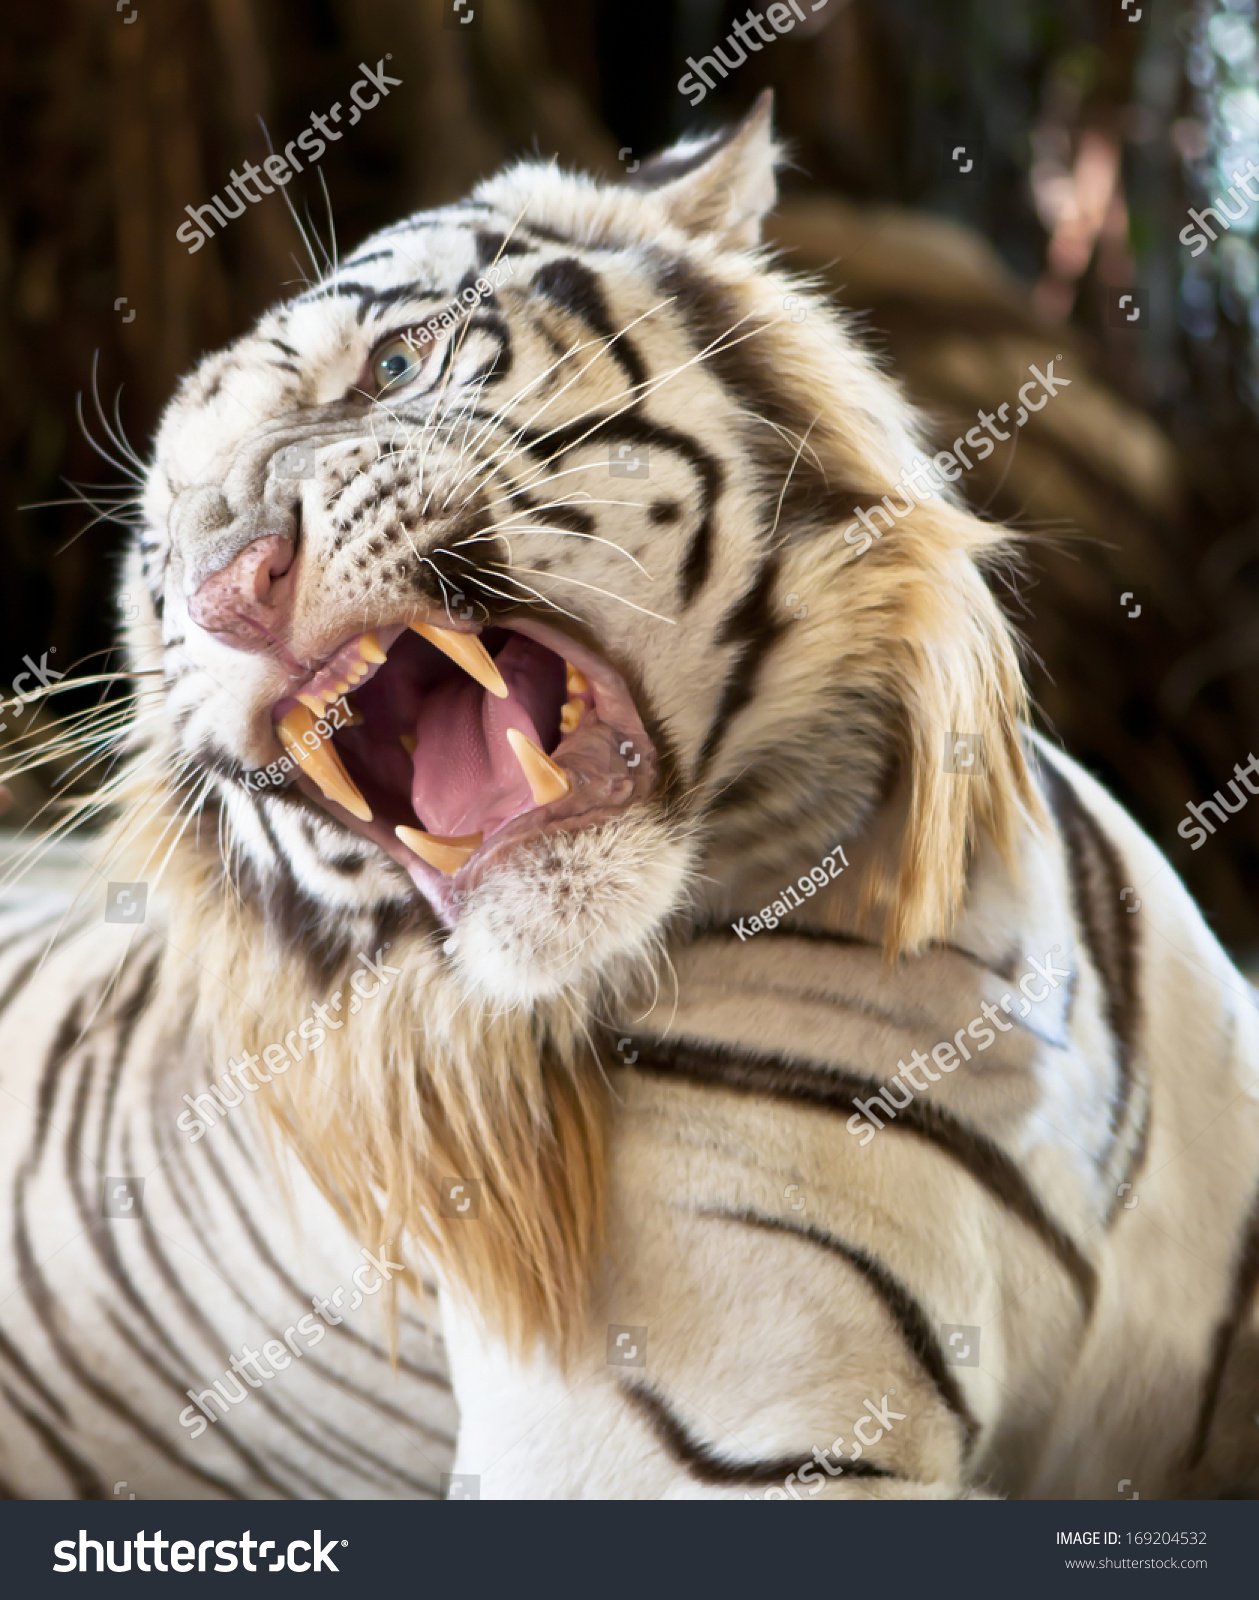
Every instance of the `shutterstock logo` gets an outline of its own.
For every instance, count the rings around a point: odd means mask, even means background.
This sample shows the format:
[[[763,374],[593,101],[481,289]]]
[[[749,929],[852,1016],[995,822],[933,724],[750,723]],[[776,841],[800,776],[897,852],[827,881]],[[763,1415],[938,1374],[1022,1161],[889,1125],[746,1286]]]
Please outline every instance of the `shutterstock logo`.
[[[84,1529],[78,1530],[78,1541],[66,1538],[55,1543],[53,1573],[98,1572],[131,1572],[133,1553],[137,1572],[230,1572],[240,1567],[243,1571],[339,1572],[330,1553],[349,1541],[335,1538],[323,1541],[321,1529],[313,1529],[311,1540],[295,1539],[282,1548],[273,1540],[256,1540],[247,1529],[235,1539],[167,1540],[159,1529],[150,1537],[142,1530],[132,1539],[99,1541],[88,1537]],[[277,1551],[274,1560],[265,1560],[270,1551]],[[256,1553],[263,1565],[256,1565],[252,1556]],[[169,1550],[169,1566],[162,1555]],[[207,1557],[213,1558],[213,1565],[207,1565]]]

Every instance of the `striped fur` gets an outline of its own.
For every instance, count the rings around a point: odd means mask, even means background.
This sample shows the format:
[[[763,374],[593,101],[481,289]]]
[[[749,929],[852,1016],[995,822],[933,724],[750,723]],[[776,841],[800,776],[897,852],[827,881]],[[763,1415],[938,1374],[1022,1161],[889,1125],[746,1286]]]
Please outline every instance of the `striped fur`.
[[[126,585],[150,602],[127,636],[141,689],[104,870],[154,885],[147,929],[106,934],[84,917],[18,934],[0,960],[0,1085],[25,1111],[5,1123],[15,1292],[0,1308],[4,1477],[13,1493],[87,1493],[159,1471],[167,1494],[428,1493],[449,1462],[458,1401],[456,1465],[488,1496],[929,1497],[1253,1493],[1259,1488],[1254,1302],[1259,1275],[1259,1027],[1250,994],[1150,841],[1081,771],[1026,733],[1014,644],[981,575],[1003,535],[943,499],[917,507],[863,555],[841,537],[854,509],[887,494],[916,449],[916,420],[837,315],[755,248],[777,160],[765,104],[730,134],[681,146],[615,189],[526,163],[483,184],[470,201],[390,228],[185,381],[160,430]],[[456,921],[418,895],[397,854],[301,784],[253,792],[243,781],[276,756],[270,708],[347,637],[461,596],[490,620],[543,618],[621,673],[653,748],[612,815],[529,839],[472,874]],[[244,1339],[282,1326],[380,1240],[437,1283],[445,1348],[404,1300],[393,1371],[381,1322],[350,1324],[194,1443],[171,1421],[182,1390],[209,1382]],[[320,995],[343,997],[359,954],[387,951],[393,980],[329,1035],[316,1063],[278,1075],[196,1143],[177,1131],[179,1108],[235,1055],[282,1038]],[[187,602],[204,580],[281,522],[301,532],[292,632],[274,652],[242,652],[196,626]],[[513,276],[447,340],[430,387],[365,407],[355,385],[379,342],[509,257]],[[832,885],[748,941],[732,931],[841,841],[850,866]],[[103,1221],[88,1202],[103,1171],[147,1174],[144,1219]],[[269,470],[278,449],[315,446],[315,478],[285,491]],[[947,772],[942,753],[952,730],[984,738],[983,773]],[[953,1067],[908,1090],[898,1063],[952,1041]],[[607,466],[621,444],[651,453],[647,484],[629,489]],[[481,1184],[479,1216],[447,1216],[441,1188],[452,1176]],[[1058,975],[1031,1004],[1032,961]]]

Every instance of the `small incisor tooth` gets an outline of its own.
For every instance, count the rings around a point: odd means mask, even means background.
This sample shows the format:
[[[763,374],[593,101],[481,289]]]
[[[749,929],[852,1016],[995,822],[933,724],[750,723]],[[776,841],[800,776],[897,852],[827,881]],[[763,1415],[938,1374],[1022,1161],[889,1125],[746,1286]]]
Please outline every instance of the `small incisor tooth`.
[[[507,740],[521,767],[536,805],[541,806],[557,800],[570,792],[571,783],[565,771],[519,730],[509,728],[506,734]]]
[[[411,622],[410,628],[445,654],[494,696],[505,699],[508,695],[508,689],[497,666],[478,636],[437,628],[423,622]]]
[[[363,796],[349,775],[330,740],[318,738],[314,747],[305,741],[303,735],[315,732],[317,718],[305,704],[299,704],[288,712],[277,724],[277,736],[288,754],[319,788],[323,794],[361,821],[371,822],[372,813]]]
[[[386,654],[374,632],[369,631],[360,636],[358,643],[359,654],[367,662],[378,665],[384,663],[387,658]]]
[[[588,680],[582,672],[566,660],[566,684],[568,695],[575,696],[584,693],[589,687]]]
[[[395,828],[395,835],[421,859],[447,876],[453,876],[467,861],[483,841],[483,836],[480,832],[464,836],[446,837],[432,836],[419,829],[400,825]]]
[[[560,716],[560,728],[562,733],[566,735],[574,732],[579,725],[585,708],[585,703],[580,699],[570,699],[562,706]]]

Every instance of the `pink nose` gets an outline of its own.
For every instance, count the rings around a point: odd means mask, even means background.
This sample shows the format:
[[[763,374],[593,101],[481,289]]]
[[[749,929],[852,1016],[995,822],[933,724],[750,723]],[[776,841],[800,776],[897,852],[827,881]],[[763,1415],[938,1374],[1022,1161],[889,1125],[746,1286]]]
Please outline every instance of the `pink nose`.
[[[249,544],[225,567],[204,580],[189,602],[190,617],[201,628],[227,637],[229,642],[240,648],[264,648],[274,637],[286,608],[288,586],[280,582],[292,567],[294,551],[290,541],[278,535],[268,535]]]

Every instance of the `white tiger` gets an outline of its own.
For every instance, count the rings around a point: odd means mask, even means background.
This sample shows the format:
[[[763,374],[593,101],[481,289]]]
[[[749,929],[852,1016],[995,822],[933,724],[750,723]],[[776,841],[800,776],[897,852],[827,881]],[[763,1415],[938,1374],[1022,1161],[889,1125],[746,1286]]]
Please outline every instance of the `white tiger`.
[[[918,422],[833,309],[757,248],[778,159],[765,101],[734,131],[676,147],[615,187],[526,161],[481,184],[470,200],[390,227],[185,380],[161,425],[123,586],[145,603],[126,631],[138,693],[104,872],[152,889],[144,930],[102,929],[87,912],[15,935],[0,957],[4,1161],[14,1205],[0,1322],[0,1474],[13,1494],[101,1494],[128,1475],[167,1494],[432,1494],[443,1471],[480,1496],[842,1498],[1115,1495],[1122,1479],[1144,1497],[1258,1492],[1256,1327],[1259,1031],[1250,994],[1157,850],[1086,775],[1029,733],[1012,638],[981,576],[1005,536],[944,498],[923,499],[868,548],[843,534],[914,465]],[[375,1313],[325,1317],[330,1285],[357,1284],[364,1249],[391,1282],[404,1261],[435,1279],[454,1402],[433,1329],[404,1301],[396,1372]],[[96,1215],[95,1182],[116,1173],[146,1177],[139,1222]],[[232,1353],[267,1332],[291,1359],[245,1393]],[[312,1295],[329,1343],[315,1355],[298,1314]]]

